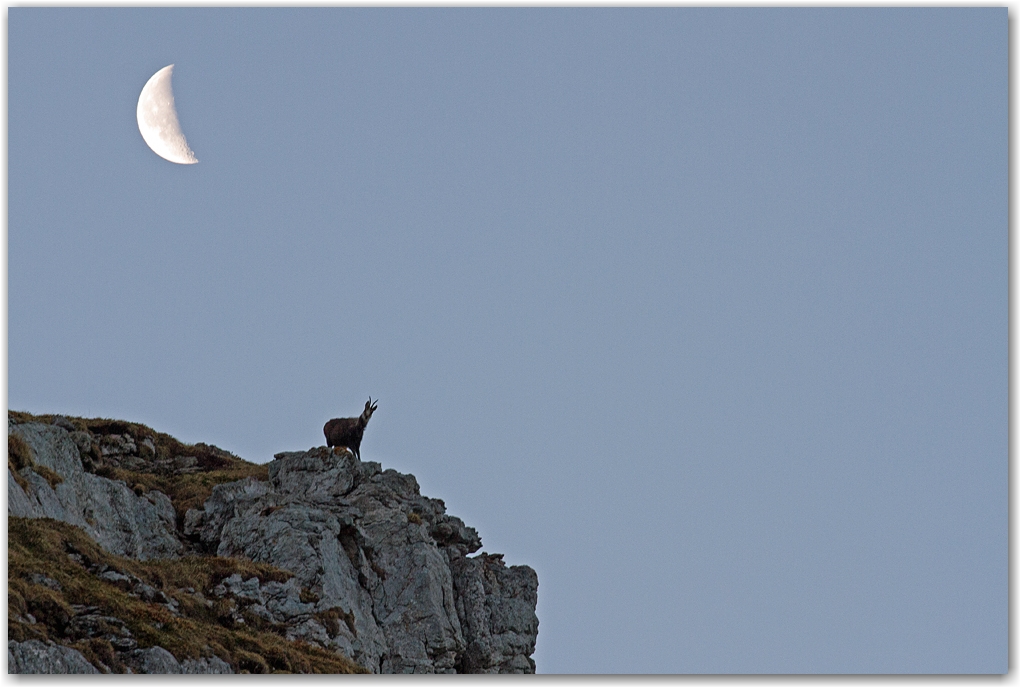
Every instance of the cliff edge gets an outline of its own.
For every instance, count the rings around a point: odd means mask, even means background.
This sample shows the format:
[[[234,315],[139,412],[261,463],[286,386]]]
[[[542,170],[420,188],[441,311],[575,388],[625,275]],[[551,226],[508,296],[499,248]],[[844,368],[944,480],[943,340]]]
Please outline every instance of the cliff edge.
[[[354,457],[348,450],[321,448],[279,454],[267,465],[254,465],[210,445],[186,445],[137,423],[13,413],[9,413],[9,672],[216,672],[533,673],[537,631],[537,573],[527,566],[506,566],[499,554],[476,553],[482,546],[476,531],[448,513],[442,501],[422,496],[415,478]]]

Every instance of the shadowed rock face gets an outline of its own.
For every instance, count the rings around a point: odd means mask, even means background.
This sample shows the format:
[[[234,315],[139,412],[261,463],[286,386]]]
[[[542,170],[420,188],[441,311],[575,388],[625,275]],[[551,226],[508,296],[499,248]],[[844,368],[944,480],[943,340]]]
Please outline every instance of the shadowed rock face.
[[[415,478],[355,458],[350,453],[318,448],[310,451],[278,454],[269,469],[269,484],[249,479],[216,487],[202,509],[187,512],[184,533],[218,556],[241,556],[296,572],[298,584],[311,590],[318,598],[307,611],[309,621],[292,627],[287,636],[335,648],[374,672],[534,672],[533,652],[537,635],[537,574],[526,566],[505,567],[500,556],[466,557],[482,546],[477,531],[447,513],[442,501],[421,496]]]
[[[484,555],[473,558],[461,558],[450,563],[454,581],[457,612],[468,644],[466,650],[459,658],[457,670],[462,673],[535,673],[535,665],[530,656],[534,652],[539,620],[535,614],[538,582],[536,572],[528,566],[505,567],[500,554]]]

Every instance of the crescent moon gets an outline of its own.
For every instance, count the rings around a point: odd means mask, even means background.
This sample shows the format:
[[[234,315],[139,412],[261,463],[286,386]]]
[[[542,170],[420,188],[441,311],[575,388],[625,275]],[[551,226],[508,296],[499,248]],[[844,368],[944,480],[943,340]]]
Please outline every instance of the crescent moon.
[[[189,147],[181,130],[176,111],[171,83],[173,63],[158,71],[147,81],[140,94],[137,106],[137,121],[140,132],[147,145],[157,154],[165,159],[178,164],[193,164],[199,162]]]

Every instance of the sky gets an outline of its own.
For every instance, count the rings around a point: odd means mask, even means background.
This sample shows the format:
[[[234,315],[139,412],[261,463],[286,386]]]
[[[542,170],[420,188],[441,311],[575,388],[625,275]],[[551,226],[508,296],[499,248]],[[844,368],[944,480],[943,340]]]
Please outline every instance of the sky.
[[[15,410],[139,421],[184,441],[212,443],[255,463],[322,444],[325,420],[358,414],[369,396],[380,401],[362,444],[362,458],[416,476],[423,491],[480,531],[485,550],[536,569],[539,579],[539,673],[999,673],[1007,671],[1008,347],[1008,8],[280,9],[75,9],[14,7],[8,10],[8,405]],[[149,76],[171,63],[179,122],[199,164],[173,165],[148,149],[136,126],[136,101]]]

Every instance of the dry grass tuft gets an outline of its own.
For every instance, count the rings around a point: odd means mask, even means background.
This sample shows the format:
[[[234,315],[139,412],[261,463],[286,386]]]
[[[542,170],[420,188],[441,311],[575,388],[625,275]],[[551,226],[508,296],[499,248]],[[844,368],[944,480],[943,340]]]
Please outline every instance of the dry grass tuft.
[[[8,441],[9,446],[8,457],[8,464],[9,470],[15,481],[23,490],[28,488],[28,483],[26,479],[19,474],[19,470],[32,464],[31,453],[29,447],[20,437],[9,434]]]
[[[24,489],[28,489],[28,483],[18,472],[27,467],[46,479],[50,486],[55,489],[57,485],[63,482],[63,478],[54,471],[47,467],[35,463],[31,449],[23,439],[16,435],[9,434],[8,440],[9,448],[9,468],[15,477],[15,481]]]
[[[9,450],[8,457],[9,466],[16,472],[26,467],[30,467],[34,466],[34,461],[31,450],[27,443],[20,437],[13,434],[9,434],[8,441],[8,446]]]
[[[133,489],[138,493],[155,489],[169,495],[178,516],[178,528],[183,527],[183,519],[188,509],[202,507],[216,485],[253,477],[261,481],[268,481],[268,465],[251,464],[238,458],[236,463],[224,469],[188,474],[164,475],[134,471],[118,468],[110,468],[96,473],[114,480],[121,480],[134,485]]]

